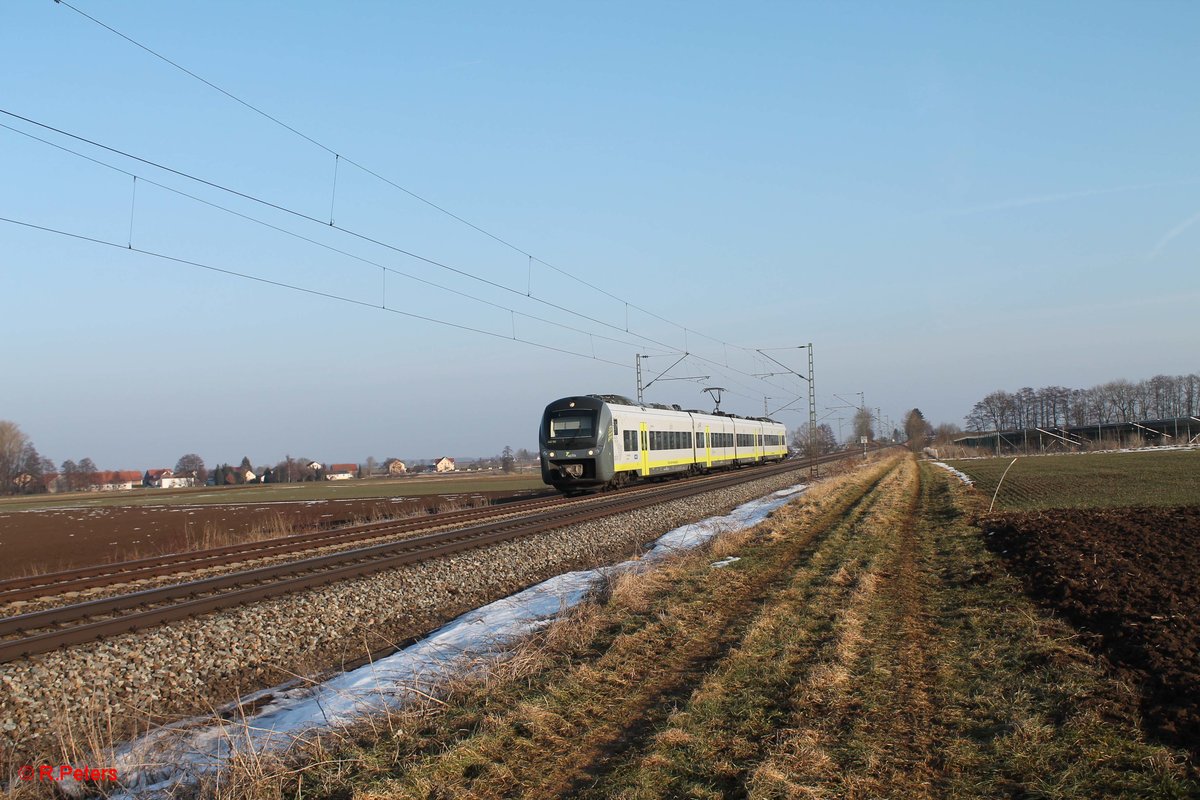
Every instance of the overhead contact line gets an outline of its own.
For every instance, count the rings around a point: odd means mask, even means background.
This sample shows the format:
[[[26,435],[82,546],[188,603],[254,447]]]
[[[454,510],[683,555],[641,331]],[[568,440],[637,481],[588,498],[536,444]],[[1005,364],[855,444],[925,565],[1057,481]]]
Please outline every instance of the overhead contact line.
[[[672,345],[639,332],[628,330],[537,296],[530,295],[465,270],[344,227],[329,223],[305,213],[257,196],[123,150],[1,108],[0,113],[17,120],[163,171],[208,187],[327,228],[331,228],[347,235],[390,250],[430,265],[508,293],[529,299],[554,309],[618,332],[626,332],[643,341],[669,349]],[[88,161],[129,176],[136,181],[139,177],[145,182],[299,239],[412,279],[494,306],[531,319],[629,346],[628,342],[593,333],[535,316],[465,293],[443,287],[436,283],[419,278],[287,230],[147,178],[13,127],[0,124],[4,128]],[[589,358],[616,366],[629,368],[628,364],[536,342],[513,335],[507,336],[452,323],[444,323],[464,330],[482,333],[493,337],[523,342],[557,352]],[[439,321],[416,314],[304,288],[282,282],[273,281],[227,270],[218,270],[283,287],[343,300],[371,308],[379,308],[426,321]],[[725,369],[750,378],[754,375],[690,352],[691,357],[704,362],[717,369]],[[132,247],[132,236],[124,248],[207,268],[201,264]],[[46,227],[29,224],[29,226],[66,235],[73,234]],[[80,236],[85,239],[99,243],[113,245],[111,242]],[[765,380],[767,384],[776,388],[784,388]],[[732,345],[747,352],[748,348]],[[21,224],[27,224],[14,220],[4,220]],[[746,399],[756,399],[746,394]],[[646,311],[636,305],[631,306]],[[658,316],[647,311],[650,316]],[[132,235],[132,217],[130,231]]]
[[[447,209],[336,150],[162,54],[132,37],[77,8],[66,0],[55,0],[55,2],[66,7],[138,48],[214,90],[260,116],[281,127],[334,157],[334,182],[332,195],[336,197],[337,165],[344,161],[382,182],[508,248],[528,258],[531,264],[535,261],[550,269],[595,291],[683,331],[685,337],[690,332],[716,343],[729,346],[728,342],[688,328],[612,293],[607,290],[545,260],[517,245]],[[532,297],[531,277],[526,296]],[[332,199],[329,225],[333,227]],[[750,348],[732,345],[747,352]]]

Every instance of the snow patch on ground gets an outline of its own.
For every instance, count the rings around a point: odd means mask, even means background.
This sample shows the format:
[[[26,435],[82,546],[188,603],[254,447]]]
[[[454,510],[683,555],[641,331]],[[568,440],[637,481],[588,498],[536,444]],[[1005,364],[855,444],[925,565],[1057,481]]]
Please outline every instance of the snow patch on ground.
[[[699,546],[720,533],[756,526],[776,509],[796,498],[808,486],[799,484],[739,506],[726,515],[684,525],[661,536],[641,559],[556,576],[528,589],[460,616],[419,642],[392,655],[316,685],[285,685],[250,694],[229,708],[258,707],[252,715],[230,714],[230,719],[214,722],[214,717],[198,717],[167,725],[117,749],[110,764],[117,768],[126,798],[163,796],[207,773],[215,772],[235,752],[267,752],[283,750],[312,731],[338,727],[370,713],[401,707],[411,700],[432,694],[447,677],[500,654],[506,646],[550,623],[557,616],[581,602],[592,590],[624,572],[645,571],[672,554]],[[729,557],[712,565],[721,568],[738,559]]]
[[[973,480],[966,474],[941,461],[932,461],[933,464],[948,471],[960,479],[964,484],[973,485]]]

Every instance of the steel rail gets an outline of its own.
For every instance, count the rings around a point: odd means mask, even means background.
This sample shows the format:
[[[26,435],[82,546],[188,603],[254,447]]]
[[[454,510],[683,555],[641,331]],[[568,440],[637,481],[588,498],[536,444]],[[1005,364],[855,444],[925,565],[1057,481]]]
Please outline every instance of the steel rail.
[[[154,602],[171,604],[0,642],[0,663],[114,635],[134,631],[228,607],[240,605],[420,561],[472,549],[702,493],[777,474],[807,468],[809,459],[784,462],[746,472],[727,473],[704,480],[667,485],[662,491],[621,493],[590,504],[564,503],[559,508],[516,519],[452,530],[269,566],[1,619],[0,632],[8,635],[86,620],[98,615],[141,608]],[[858,455],[854,452],[840,452],[816,459],[821,464]]]

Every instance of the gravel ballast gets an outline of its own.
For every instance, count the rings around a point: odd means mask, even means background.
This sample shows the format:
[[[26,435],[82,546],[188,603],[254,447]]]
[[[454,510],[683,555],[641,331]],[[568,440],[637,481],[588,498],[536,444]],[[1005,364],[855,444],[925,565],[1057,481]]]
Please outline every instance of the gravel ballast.
[[[301,676],[321,673],[426,633],[458,615],[561,573],[619,561],[640,552],[645,544],[679,525],[725,512],[739,504],[802,481],[803,472],[796,471],[644,509],[266,601],[0,665],[0,750],[10,755],[5,770],[34,757],[80,757],[86,754],[66,752],[62,739],[96,747],[121,740],[152,723],[211,711],[243,695]]]

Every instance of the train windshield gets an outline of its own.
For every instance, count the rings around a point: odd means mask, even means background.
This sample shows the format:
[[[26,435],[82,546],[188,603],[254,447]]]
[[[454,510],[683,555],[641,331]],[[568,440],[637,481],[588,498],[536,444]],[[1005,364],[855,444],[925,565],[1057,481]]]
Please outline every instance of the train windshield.
[[[584,411],[572,410],[570,411],[551,412],[549,419],[549,438],[553,440],[584,438],[595,438],[595,431],[596,413],[592,411]]]

